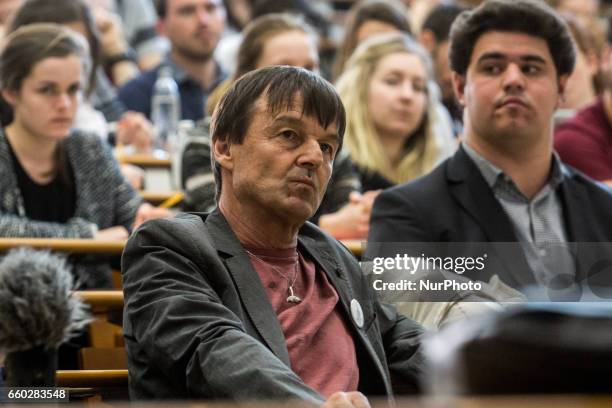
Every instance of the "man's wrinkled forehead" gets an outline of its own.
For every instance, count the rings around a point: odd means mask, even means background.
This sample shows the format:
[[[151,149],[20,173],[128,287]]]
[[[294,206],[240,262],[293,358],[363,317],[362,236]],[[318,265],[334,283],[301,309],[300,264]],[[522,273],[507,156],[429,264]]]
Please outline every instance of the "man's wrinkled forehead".
[[[339,134],[337,122],[333,122],[326,128],[315,116],[307,115],[303,105],[301,96],[298,93],[295,97],[285,103],[274,107],[269,104],[266,96],[260,96],[255,102],[250,111],[248,128],[252,127],[257,115],[265,116],[258,123],[260,127],[257,131],[273,132],[285,127],[305,132],[313,130],[306,119],[309,118],[320,126],[321,132],[325,134],[325,139],[331,143],[335,143],[336,147],[341,146],[342,140]]]
[[[289,98],[283,98],[275,101],[271,101],[268,96],[268,90],[267,88],[261,96],[256,100],[251,109],[251,122],[255,115],[266,115],[271,123],[281,120],[285,120],[288,118],[292,118],[296,121],[300,121],[307,115],[301,92],[297,92]],[[330,126],[337,127],[337,123],[333,122]],[[318,122],[313,112],[312,117]],[[323,127],[323,124],[319,123],[322,127]]]

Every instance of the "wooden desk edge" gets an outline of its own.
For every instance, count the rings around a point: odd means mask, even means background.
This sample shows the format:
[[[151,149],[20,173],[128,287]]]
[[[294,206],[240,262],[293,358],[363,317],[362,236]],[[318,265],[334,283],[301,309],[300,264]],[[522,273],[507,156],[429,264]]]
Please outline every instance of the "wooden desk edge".
[[[124,296],[122,290],[102,290],[98,291],[74,291],[73,294],[80,298],[85,303],[89,305],[93,308],[98,307],[103,307],[117,309],[121,309],[124,304]]]
[[[128,386],[128,369],[121,369],[119,370],[60,370],[56,371],[56,378],[58,387],[82,387],[105,386],[109,387],[114,386]]]
[[[78,253],[99,253],[114,254],[121,255],[125,246],[125,241],[118,242],[116,241],[103,241],[92,239],[70,239],[48,238],[0,238],[0,252],[5,252],[11,249],[23,246],[31,247],[37,249],[47,249],[55,251]],[[342,240],[341,242],[354,254],[358,257],[362,255],[362,245],[363,241],[357,240]]]
[[[92,239],[71,239],[49,238],[0,238],[0,253],[11,249],[24,246],[36,249],[47,249],[55,251],[78,253],[94,253],[121,254],[125,245],[125,241],[103,241]]]

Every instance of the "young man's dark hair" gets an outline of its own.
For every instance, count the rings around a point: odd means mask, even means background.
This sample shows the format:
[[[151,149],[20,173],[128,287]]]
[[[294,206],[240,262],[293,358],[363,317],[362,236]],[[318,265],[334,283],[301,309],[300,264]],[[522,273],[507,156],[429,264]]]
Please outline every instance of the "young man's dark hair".
[[[557,71],[558,76],[572,73],[575,61],[575,49],[567,26],[554,10],[541,1],[535,0],[489,0],[473,10],[465,11],[457,17],[451,28],[450,63],[451,69],[461,75],[465,76],[476,41],[484,34],[491,31],[496,31],[522,33],[535,37],[541,38],[546,41]]]
[[[342,143],[346,125],[345,111],[340,98],[331,84],[321,77],[305,69],[286,66],[272,66],[249,72],[236,81],[224,95],[217,106],[214,112],[210,130],[212,143],[218,140],[226,140],[231,144],[242,144],[251,121],[255,103],[265,93],[268,113],[276,114],[282,111],[292,109],[301,97],[302,103],[302,115],[314,117],[324,129],[335,122],[338,128],[338,135]],[[211,158],[216,187],[216,198],[218,201],[221,191],[221,170],[220,166],[211,154]],[[341,142],[336,153],[341,150]]]
[[[456,4],[442,4],[435,7],[428,15],[424,22],[421,30],[430,30],[434,36],[437,43],[443,42],[448,40],[451,26],[454,21],[466,8]]]

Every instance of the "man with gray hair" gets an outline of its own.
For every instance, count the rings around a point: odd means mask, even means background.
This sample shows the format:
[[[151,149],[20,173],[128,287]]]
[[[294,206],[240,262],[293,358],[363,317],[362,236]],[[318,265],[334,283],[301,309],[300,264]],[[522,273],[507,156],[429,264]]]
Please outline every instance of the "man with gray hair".
[[[146,224],[130,238],[123,257],[125,305],[124,328],[129,362],[131,395],[136,398],[298,399],[328,407],[368,407],[367,395],[390,396],[393,392],[416,393],[422,368],[420,349],[421,326],[398,314],[393,307],[379,302],[351,252],[307,220],[315,213],[326,190],[334,160],[341,146],[345,127],[345,111],[333,87],[317,75],[300,68],[274,66],[250,72],[237,81],[224,96],[215,111],[211,127],[213,168],[217,184],[218,207],[211,213],[186,214],[167,221]]]

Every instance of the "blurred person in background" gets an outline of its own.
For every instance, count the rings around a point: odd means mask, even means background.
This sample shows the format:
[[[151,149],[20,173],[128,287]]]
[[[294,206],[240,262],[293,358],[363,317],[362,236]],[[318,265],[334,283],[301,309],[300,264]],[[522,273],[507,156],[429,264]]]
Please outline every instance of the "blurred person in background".
[[[151,123],[140,113],[126,110],[125,106],[118,100],[115,88],[101,66],[104,54],[104,42],[111,43],[122,40],[114,34],[104,40],[99,32],[90,7],[82,0],[27,0],[16,12],[11,22],[9,30],[13,31],[24,25],[44,22],[61,24],[81,34],[88,40],[89,50],[89,67],[86,74],[87,80],[83,99],[79,104],[73,125],[73,129],[96,133],[111,144],[132,145],[138,152],[148,152],[152,149],[153,131]],[[141,169],[128,165],[122,165],[122,171],[136,189],[142,186],[144,174]],[[116,132],[112,133],[109,123],[117,122]],[[114,134],[114,139],[108,137]]]
[[[87,99],[94,108],[102,113],[107,122],[114,122],[119,120],[126,110],[117,98],[114,87],[109,78],[101,67],[102,59],[102,44],[99,31],[97,29],[91,10],[83,0],[26,0],[23,4],[15,13],[8,31],[13,31],[22,26],[34,23],[51,23],[62,24],[84,36],[88,40],[91,67],[88,80],[91,92]]]
[[[345,63],[359,44],[366,39],[373,35],[382,33],[395,32],[402,32],[408,34],[412,34],[411,28],[408,18],[408,11],[401,3],[396,0],[363,0],[354,4],[350,10],[344,28],[344,35],[340,47],[337,51],[333,69],[333,77],[338,78],[344,70]]]
[[[416,178],[426,174],[455,151],[455,146],[448,114],[440,102],[430,59],[426,50],[406,34],[392,33],[372,37],[358,47],[346,64],[344,72],[337,82],[336,86],[347,110],[347,126],[345,148],[359,171],[363,191],[384,189]]]
[[[99,30],[103,33],[118,30],[128,47],[117,50],[117,54],[110,54],[107,62],[126,61],[136,62],[141,70],[152,69],[161,62],[169,46],[166,40],[158,35],[155,28],[157,17],[152,0],[86,0],[92,8]],[[126,81],[116,81],[117,86]]]
[[[0,182],[0,230],[5,237],[72,238],[94,238],[102,240],[125,240],[132,229],[147,219],[170,215],[167,210],[159,210],[143,202],[121,174],[109,148],[95,135],[71,130],[78,105],[88,58],[87,44],[83,37],[69,29],[53,24],[29,24],[18,29],[6,37],[0,58],[0,77],[2,101],[5,106],[3,123],[7,123],[0,132],[0,172],[3,176]],[[74,267],[81,288],[100,288],[111,287],[110,266],[105,263],[85,262]]]
[[[455,4],[451,3],[449,4],[442,4],[433,8],[425,19],[419,35],[419,41],[431,55],[434,65],[436,76],[436,80],[441,92],[442,102],[451,116],[453,123],[453,131],[456,137],[461,134],[463,126],[462,109],[455,97],[452,85],[452,78],[448,55],[449,47],[449,37],[451,25],[455,19],[465,8]]]
[[[576,63],[573,71],[568,80],[564,94],[559,108],[571,112],[572,116],[579,110],[594,102],[598,93],[599,83],[598,85],[599,56],[595,41],[591,33],[579,19],[570,14],[564,12],[560,14],[567,24],[575,44],[576,50]]]
[[[605,21],[601,19],[600,8],[601,8],[601,4],[600,0],[549,0],[548,2],[560,13],[566,13],[575,16],[591,33],[595,41],[599,56],[606,43],[605,33],[606,33]]]
[[[219,64],[223,70],[228,76],[232,76],[236,63],[236,57],[242,38],[242,31],[253,18],[253,0],[223,0],[226,11],[226,22],[225,27],[218,44],[215,49],[213,57]]]
[[[577,113],[575,117],[564,122],[557,127],[555,131],[554,147],[564,161],[594,179],[612,186],[612,17],[610,17],[607,39],[608,43],[601,57],[600,68],[603,90],[602,94],[592,103]]]
[[[195,121],[203,119],[207,96],[226,76],[219,65],[214,59],[213,55],[225,26],[226,12],[222,0],[154,0],[158,17],[157,28],[159,34],[167,38],[171,45],[170,50],[162,63],[155,68],[145,72],[123,85],[119,91],[119,99],[131,110],[143,113],[147,118],[151,118],[151,106],[154,86],[161,68],[170,67],[174,81],[177,82],[181,105],[181,119]]]

